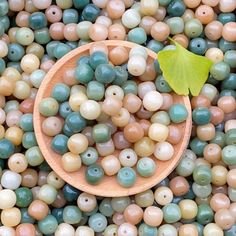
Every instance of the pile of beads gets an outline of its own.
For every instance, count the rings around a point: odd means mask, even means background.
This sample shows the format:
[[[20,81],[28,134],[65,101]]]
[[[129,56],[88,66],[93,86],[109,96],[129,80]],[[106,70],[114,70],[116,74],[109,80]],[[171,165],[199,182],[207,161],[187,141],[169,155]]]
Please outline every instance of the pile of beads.
[[[127,188],[133,186],[136,180],[136,172],[143,177],[150,177],[156,172],[156,163],[153,158],[163,161],[170,160],[174,154],[174,149],[173,145],[179,143],[182,137],[182,132],[173,124],[184,122],[189,114],[183,104],[174,104],[170,93],[171,89],[162,76],[157,76],[155,69],[156,60],[147,60],[148,56],[146,49],[140,46],[134,47],[128,52],[124,46],[117,46],[109,50],[104,43],[96,43],[90,46],[90,56],[83,56],[78,59],[76,68],[73,69],[73,77],[64,79],[64,83],[58,82],[53,86],[49,97],[43,98],[39,104],[39,113],[47,118],[42,122],[42,132],[52,138],[51,147],[54,151],[62,156],[61,160],[63,169],[68,172],[79,171],[82,164],[86,166],[85,177],[88,183],[96,185],[101,182],[105,174],[109,176],[117,175],[117,180],[120,185]]]

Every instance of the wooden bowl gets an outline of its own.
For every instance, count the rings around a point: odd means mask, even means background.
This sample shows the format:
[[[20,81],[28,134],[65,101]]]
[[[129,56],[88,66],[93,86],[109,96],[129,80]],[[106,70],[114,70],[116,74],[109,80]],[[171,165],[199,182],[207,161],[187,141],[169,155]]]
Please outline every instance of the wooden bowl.
[[[55,64],[47,74],[39,88],[34,107],[34,128],[38,144],[44,157],[53,170],[65,181],[71,185],[81,190],[91,194],[107,197],[115,197],[132,195],[146,190],[156,185],[170,174],[176,166],[181,158],[182,154],[187,147],[190,136],[192,126],[191,121],[191,107],[189,99],[187,96],[180,96],[173,94],[174,103],[180,103],[184,104],[188,111],[188,117],[186,121],[180,124],[175,124],[182,129],[183,135],[181,141],[176,145],[174,147],[175,153],[172,159],[168,161],[160,161],[154,158],[157,165],[157,169],[154,175],[148,178],[144,178],[137,175],[137,179],[135,185],[129,188],[120,187],[116,180],[116,176],[111,177],[105,176],[103,180],[100,184],[94,186],[87,183],[85,179],[85,167],[83,166],[78,172],[70,173],[64,171],[60,160],[61,156],[53,151],[50,147],[50,145],[52,138],[45,135],[42,131],[41,124],[45,118],[40,114],[38,109],[40,101],[45,97],[49,97],[52,89],[55,84],[62,81],[62,76],[67,69],[74,68],[76,64],[76,62],[81,56],[89,54],[89,49],[92,43],[80,47],[72,51],[66,55]],[[104,41],[109,50],[117,46],[124,46],[128,51],[137,45],[131,42],[110,40],[112,41]],[[148,60],[156,60],[157,54],[147,49],[148,55],[149,55]]]

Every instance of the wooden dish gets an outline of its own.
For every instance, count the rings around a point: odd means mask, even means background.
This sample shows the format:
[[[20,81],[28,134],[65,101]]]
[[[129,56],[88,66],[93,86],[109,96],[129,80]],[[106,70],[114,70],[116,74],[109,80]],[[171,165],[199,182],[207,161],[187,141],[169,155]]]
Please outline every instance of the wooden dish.
[[[52,138],[47,136],[42,132],[41,125],[45,118],[40,114],[38,109],[40,101],[45,97],[49,97],[52,89],[55,84],[62,81],[62,76],[66,70],[75,67],[77,59],[84,55],[88,55],[91,44],[87,44],[76,49],[66,55],[55,64],[47,74],[40,87],[35,102],[33,120],[34,118],[34,128],[38,144],[44,157],[53,170],[65,181],[71,185],[81,190],[91,194],[107,197],[115,197],[132,195],[146,190],[156,185],[170,174],[176,166],[181,158],[182,154],[187,147],[190,136],[192,126],[191,121],[191,107],[189,99],[187,96],[180,96],[173,94],[174,103],[183,103],[188,111],[188,116],[187,121],[176,125],[181,128],[183,135],[180,143],[174,146],[175,153],[172,159],[168,161],[160,161],[154,158],[157,165],[156,173],[152,177],[144,178],[137,175],[137,179],[135,185],[129,188],[120,187],[116,180],[116,176],[111,177],[105,176],[101,183],[94,186],[87,183],[85,179],[85,167],[83,166],[78,172],[70,173],[64,171],[60,160],[61,156],[53,151],[50,147],[50,145]],[[110,40],[112,41],[104,41],[109,50],[117,46],[123,46],[128,50],[138,45],[130,42]],[[149,55],[148,60],[156,60],[157,54],[147,49],[148,55]]]

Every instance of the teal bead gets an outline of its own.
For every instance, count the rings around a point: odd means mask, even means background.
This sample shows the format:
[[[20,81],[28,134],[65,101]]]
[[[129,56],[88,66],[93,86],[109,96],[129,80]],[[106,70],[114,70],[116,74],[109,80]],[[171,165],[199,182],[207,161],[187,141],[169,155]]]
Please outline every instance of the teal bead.
[[[25,50],[20,44],[16,43],[10,43],[12,44],[8,44],[8,54],[7,56],[10,61],[15,62],[20,61],[21,59],[25,54]]]
[[[210,206],[207,204],[202,204],[198,206],[197,218],[196,216],[196,218],[198,223],[202,225],[205,225],[212,222],[214,219],[214,213]]]
[[[217,47],[218,49],[218,41],[214,41],[207,39],[206,38],[207,49]]]
[[[81,220],[79,224],[81,226],[86,225],[88,220],[88,216],[84,215],[84,214],[83,212]]]
[[[203,26],[199,20],[194,18],[189,20],[185,23],[185,29],[184,31],[186,35],[187,36],[191,38],[196,38],[200,36],[203,31]]]
[[[58,223],[56,219],[53,215],[49,215],[47,216],[43,219],[39,221],[38,222],[38,227],[40,231],[41,232],[46,235],[52,234],[55,233],[55,232],[58,227]]]
[[[228,64],[222,61],[223,62],[220,62],[213,64],[210,70],[211,75],[217,80],[223,80],[229,76],[230,72],[230,68]]]
[[[217,131],[216,132],[215,136],[211,141],[210,139],[210,143],[213,143],[218,144],[222,149],[225,145],[225,134],[223,132]]]
[[[128,77],[128,73],[126,69],[121,66],[115,66],[114,68],[115,74],[115,78],[112,83],[112,84],[122,86],[123,83],[127,81]]]
[[[97,81],[90,81],[87,86],[87,90],[86,93],[88,98],[92,100],[99,101],[103,99],[105,92],[105,88],[104,84],[101,83]]]
[[[196,154],[196,155],[201,156],[203,155],[203,151],[205,147],[207,144],[208,143],[197,138],[195,138],[191,140],[190,145],[191,150]]]
[[[53,54],[54,52],[54,57],[58,59],[60,59],[61,58],[69,52],[71,51],[71,48],[67,45],[64,43],[58,43],[54,49]]]
[[[30,148],[25,152],[25,156],[27,160],[29,165],[32,166],[39,166],[42,162],[43,164],[44,158],[42,154],[41,151],[38,146],[35,146]]]
[[[181,213],[180,209],[178,205],[173,203],[172,203],[165,205],[162,209],[163,213],[163,217],[166,223],[174,223],[180,220],[181,218]]]
[[[88,147],[86,151],[80,154],[81,159],[83,164],[87,166],[94,164],[95,164],[98,159],[98,153],[96,149],[92,147]]]
[[[42,171],[50,172],[53,170],[51,168],[45,160],[44,162],[42,162],[39,166],[39,170]]]
[[[104,171],[100,165],[96,164],[91,164],[93,165],[88,166],[86,170],[85,175],[86,181],[90,184],[95,185],[102,181],[102,180],[104,176]]]
[[[31,14],[29,18],[29,25],[33,30],[37,30],[42,28],[47,27],[47,19],[44,13],[40,12],[35,12]]]
[[[36,138],[34,132],[26,132],[23,134],[22,141],[22,146],[26,149],[28,149],[32,147],[37,145],[37,143]]]
[[[128,34],[127,39],[128,41],[138,44],[144,44],[147,40],[147,35],[144,29],[140,27],[136,27],[138,28],[131,29]]]
[[[208,108],[202,107],[198,107],[194,109],[192,113],[192,118],[195,124],[198,125],[204,125],[209,123],[211,118],[211,114]]]
[[[232,68],[236,68],[236,50],[228,50],[230,51],[226,51],[224,57],[224,62],[225,62]]]
[[[7,101],[5,104],[4,110],[6,114],[11,111],[14,110],[19,110],[19,106],[20,106],[19,102],[16,100],[9,100],[11,101]]]
[[[138,174],[143,177],[149,177],[151,176],[155,173],[156,169],[156,163],[149,157],[144,157],[138,160],[140,161],[137,162],[137,166],[136,166]]]
[[[225,164],[230,165],[236,165],[236,146],[234,145],[229,145],[225,147],[222,150],[222,159]]]
[[[160,75],[156,78],[155,83],[155,84],[157,91],[158,91],[162,93],[168,93],[172,91],[171,87],[169,85],[163,76],[164,75]]]
[[[215,79],[214,79],[212,75],[209,75],[208,79],[207,79],[206,83],[212,84],[212,85],[216,86],[221,82],[219,81]]]
[[[4,71],[6,67],[6,61],[5,63],[4,59],[0,58],[0,73],[1,75]]]
[[[31,217],[28,213],[28,208],[20,208],[21,214],[21,219],[20,223],[22,224],[23,223],[28,223],[33,224],[35,223],[35,219]]]
[[[60,104],[59,109],[59,115],[65,119],[66,119],[67,116],[71,113],[72,113],[72,110],[69,104],[69,102],[64,102]]]
[[[189,44],[189,50],[194,53],[200,55],[204,55],[207,49],[207,45],[205,40],[201,38],[195,38],[191,40]]]
[[[111,131],[108,125],[104,124],[98,124],[94,126],[92,131],[92,135],[93,139],[95,142],[96,143],[104,143],[110,140],[111,138]]]
[[[107,226],[108,223],[106,217],[100,213],[97,213],[91,216],[90,217],[88,223],[89,227],[93,229],[96,233],[100,233],[104,231]]]
[[[235,91],[236,87],[236,73],[230,73],[228,77],[223,80],[221,84],[221,88],[222,90],[227,89],[234,89]]]
[[[43,29],[39,29],[34,31],[34,35],[35,41],[39,44],[47,44],[49,43],[51,39],[50,34],[48,28],[41,28]]]
[[[168,6],[172,0],[158,0],[159,4],[162,6]]]
[[[94,72],[90,65],[83,63],[82,63],[76,67],[75,73],[75,77],[77,81],[83,84],[87,84],[91,81],[93,80],[94,76]]]
[[[65,223],[72,224],[78,224],[80,221],[82,217],[82,214],[79,208],[79,207],[71,205],[67,206],[66,206],[63,211],[63,219]]]
[[[90,1],[88,0],[73,0],[74,7],[78,9],[82,9],[89,4]]]
[[[4,138],[5,139],[1,139],[0,142],[0,158],[3,159],[8,159],[14,152],[15,147],[14,147],[13,143],[9,140]]]
[[[168,112],[170,117],[171,121],[175,123],[180,123],[186,120],[188,115],[188,112],[185,106],[181,104],[175,104],[171,106]]]
[[[223,53],[224,53],[229,50],[236,50],[236,44],[233,42],[231,42],[224,40],[222,37],[219,41],[219,47]]]
[[[236,100],[236,91],[232,89],[225,89],[221,91],[219,95],[219,97],[226,96],[233,96]]]
[[[147,43],[147,48],[148,48],[156,53],[157,53],[163,49],[164,47],[163,43],[160,42],[156,40],[153,39],[151,40]]]
[[[195,199],[195,195],[191,187],[190,187],[187,193],[184,195],[183,196],[184,199],[189,199],[194,200]],[[189,182],[190,186],[192,185],[191,181],[190,184]]]
[[[62,132],[63,130],[63,135],[64,133],[67,137],[71,137],[74,133],[68,126],[69,125],[65,124],[63,126]]]
[[[121,213],[123,213],[128,206],[129,205],[131,204],[131,200],[130,197],[126,196],[122,197],[118,197],[112,198],[111,202],[113,210],[116,212]]]
[[[235,224],[229,229],[224,231],[224,236],[236,236],[236,224]]]
[[[227,131],[225,135],[225,139],[226,145],[232,145],[236,144],[236,129],[231,129]]]
[[[57,83],[53,88],[51,93],[51,97],[52,97],[58,101],[59,102],[66,102],[64,101],[68,100],[70,94],[70,90],[69,86],[65,85],[67,84],[61,83]]]
[[[224,123],[222,123],[224,122],[220,123],[215,126],[215,130],[218,131],[223,131],[224,129]]]
[[[101,64],[108,64],[108,60],[107,56],[104,52],[98,51],[95,52],[90,55],[90,59],[89,62],[92,68],[95,69]]]
[[[136,174],[134,170],[130,167],[124,167],[122,168],[118,171],[117,178],[118,183],[123,187],[128,188],[134,185],[136,181]]]
[[[76,41],[67,41],[66,44],[67,45],[73,50],[77,48],[78,46],[78,42]]]
[[[64,208],[53,208],[52,211],[52,213],[51,213],[56,219],[59,225],[60,224],[64,222],[63,217],[63,212]]]
[[[63,192],[64,198],[65,196],[66,201],[71,202],[72,202],[76,201],[80,193],[80,191],[72,186],[68,184],[65,184],[62,190]]]
[[[27,114],[23,114],[20,119],[20,123],[19,124],[23,131],[29,132],[34,130],[33,125],[33,114],[29,113]]]
[[[111,203],[111,199],[109,198],[104,198],[99,205],[99,209],[100,213],[107,217],[111,217],[114,213],[114,209],[112,207]]]
[[[186,7],[183,1],[179,0],[172,0],[169,4],[167,8],[167,12],[170,16],[174,17],[172,16],[177,16],[175,17],[179,16],[179,17],[183,15],[186,9]]]
[[[81,14],[83,22],[84,21],[86,21],[95,22],[95,21],[99,15],[100,13],[100,9],[94,4],[87,4],[84,8]]]
[[[138,231],[138,235],[141,236],[157,236],[158,234],[157,228],[155,227],[150,226],[144,223],[140,224],[142,225],[139,225]]]
[[[190,176],[193,172],[195,166],[195,162],[191,158],[185,157],[182,159],[181,160],[176,168],[176,171],[178,175],[185,177]]]
[[[2,22],[0,22],[0,37],[2,37],[4,35],[5,31],[4,26]]]
[[[53,53],[55,48],[59,42],[60,41],[52,41],[48,43],[47,43],[46,47],[46,51],[49,56],[53,58],[54,57],[54,53]]]
[[[0,16],[4,16],[7,15],[7,14],[9,10],[9,8],[8,1],[4,0],[0,1]]]
[[[71,113],[67,116],[65,120],[65,124],[67,124],[69,129],[71,129],[74,133],[77,132],[81,132],[86,126],[86,121],[81,115],[79,112],[73,112]]]
[[[157,73],[161,74],[162,72],[161,67],[160,69],[160,65],[158,61],[159,60],[154,60],[154,66],[156,73]]]
[[[79,19],[78,11],[74,9],[65,9],[63,12],[62,20],[64,24],[74,23],[78,23]]]
[[[198,184],[194,182],[192,185],[192,188],[195,195],[200,198],[206,198],[210,195],[212,191],[212,187],[211,184],[207,185],[198,185]]]
[[[180,17],[172,17],[168,19],[167,20],[166,22],[170,29],[170,33],[173,35],[179,34],[183,32],[184,30],[184,22],[182,18]]]
[[[0,23],[4,24],[3,25],[4,30],[5,32],[9,30],[10,26],[10,20],[8,16],[6,14],[5,16],[1,16],[0,19]]]
[[[218,16],[218,21],[220,21],[223,25],[230,22],[234,22],[236,21],[236,17],[234,13],[220,13]]]
[[[15,190],[16,198],[16,205],[19,207],[28,207],[31,203],[33,200],[33,196],[32,192],[29,188],[23,187],[21,187]]]
[[[208,166],[202,165],[195,167],[193,173],[193,178],[196,183],[200,185],[207,185],[211,183],[212,177],[211,170]]]
[[[174,196],[173,200],[172,201],[173,204],[179,204],[180,201],[184,199],[183,198],[182,196]]]
[[[68,137],[62,134],[59,134],[57,135],[52,139],[51,144],[51,148],[57,153],[62,155],[66,153],[67,151],[68,153],[67,141],[68,143]]]
[[[122,84],[122,88],[124,92],[125,95],[131,93],[135,95],[137,95],[138,91],[138,87],[136,82],[131,80],[128,80]]]
[[[198,236],[203,236],[203,232],[204,226],[200,224],[197,222],[193,222],[193,226],[194,224],[197,228],[198,234]]]
[[[89,63],[90,57],[86,55],[84,56],[82,56],[77,60],[76,65],[79,66],[81,64],[88,64],[89,66]]]
[[[99,64],[95,70],[95,77],[98,82],[105,84],[112,83],[115,78],[115,72],[112,65],[108,64],[100,64],[100,66]]]

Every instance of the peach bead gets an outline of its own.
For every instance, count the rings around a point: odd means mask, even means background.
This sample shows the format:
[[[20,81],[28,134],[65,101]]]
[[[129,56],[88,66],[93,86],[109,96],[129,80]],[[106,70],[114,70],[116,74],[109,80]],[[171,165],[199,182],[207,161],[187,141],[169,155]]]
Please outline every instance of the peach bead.
[[[163,218],[163,213],[161,209],[155,206],[150,206],[146,208],[144,212],[143,219],[146,224],[150,226],[155,227],[159,226],[162,222]]]
[[[236,8],[236,2],[233,0],[220,0],[219,3],[219,8],[221,12],[225,12],[226,13],[234,11]]]
[[[179,143],[183,135],[183,133],[181,129],[182,128],[177,127],[179,126],[173,125],[169,125],[168,127],[169,131],[168,136],[166,140],[168,142],[172,144],[173,145],[175,145]]]
[[[89,50],[90,55],[97,51],[101,51],[104,52],[107,56],[108,54],[108,49],[106,45],[104,44],[106,43],[100,42],[94,42],[91,46]]]
[[[102,110],[107,114],[110,116],[114,116],[118,114],[119,114],[120,110],[122,107],[122,101],[121,101],[117,99],[113,96],[112,96],[105,98],[105,99],[102,104]]]
[[[25,3],[25,11],[30,12],[28,13],[32,13],[38,11],[38,10],[35,6],[32,0],[26,0]]]
[[[126,36],[126,31],[124,26],[120,24],[116,23],[112,25],[108,28],[108,39],[111,40],[125,40]]]
[[[193,224],[184,224],[180,226],[179,229],[179,236],[198,236],[198,232],[197,227]]]
[[[214,217],[215,221],[215,222],[221,229],[226,230],[230,229],[233,226],[234,222],[234,218],[231,214],[230,210],[226,209],[220,209],[220,210],[216,212]]]
[[[223,60],[224,56],[223,52],[218,48],[210,48],[206,51],[205,56],[206,57],[212,61],[212,62],[217,63]]]
[[[127,61],[129,56],[128,52],[125,47],[121,46],[116,46],[118,47],[115,47],[109,51],[109,59],[112,63],[114,65],[121,65]]]
[[[189,189],[189,187],[190,187],[188,182],[185,178],[181,176],[177,176],[172,179],[171,180],[169,184],[169,186],[175,196],[181,196],[187,193]]]
[[[236,107],[236,102],[234,97],[232,96],[224,96],[220,98],[219,99],[217,103],[218,107],[222,109],[224,111],[222,112],[229,113],[235,111]]]
[[[30,13],[29,13],[25,11],[21,11],[17,14],[16,18],[16,22],[17,26],[22,27],[28,27],[29,25],[29,19]]]
[[[77,25],[78,24],[72,23],[65,25],[63,32],[65,39],[69,41],[75,41],[79,40],[79,38],[76,31]]]
[[[146,65],[146,67],[145,72],[141,75],[139,76],[139,80],[144,81],[151,81],[155,80],[156,76],[156,72],[155,70],[153,61],[148,61]]]
[[[187,48],[189,44],[189,39],[183,34],[177,34],[173,36],[173,40],[175,41],[185,48]]]
[[[64,38],[64,29],[65,25],[61,22],[58,22],[51,24],[49,30],[50,35],[53,40],[63,40]]]
[[[113,123],[113,124],[117,126],[118,127],[122,127],[126,126],[129,122],[130,118],[130,114],[127,109],[123,108],[121,108],[118,114],[114,116],[113,115],[111,119]]]
[[[209,6],[213,7],[217,6],[220,0],[202,0],[202,3]]]
[[[235,188],[236,188],[236,169],[232,169],[228,172],[227,177],[227,183],[230,187]]]
[[[8,0],[9,8],[11,11],[19,12],[23,10],[25,6],[25,2],[22,0],[18,1],[20,0]]]
[[[220,161],[221,157],[221,149],[219,145],[212,143],[211,144],[207,144],[204,149],[203,156],[204,154],[204,159],[209,162],[209,163],[214,164]]]
[[[50,6],[52,2],[52,0],[39,0],[41,1],[37,0],[32,0],[33,3],[35,7],[41,10],[44,9],[48,8]]]
[[[148,36],[149,35],[151,34],[151,29],[154,23],[155,24],[157,21],[154,17],[150,16],[144,16],[141,21],[139,25],[139,27],[143,28]]]
[[[184,0],[185,5],[189,8],[196,8],[201,2],[201,0]]]
[[[162,41],[166,40],[170,33],[170,29],[168,25],[166,23],[162,22],[157,22],[154,24],[153,25],[151,29],[151,35],[154,39],[158,41]]]
[[[159,6],[157,10],[156,9],[156,13],[152,16],[157,20],[155,21],[163,21],[166,15],[166,8],[162,6]]]
[[[235,221],[236,219],[236,203],[234,202],[233,204],[232,202],[229,208],[230,213],[234,218]]]
[[[113,155],[108,155],[110,156],[103,157],[101,163],[101,165],[106,175],[111,176],[117,174],[119,170],[121,167],[121,165],[118,158],[117,157]]]
[[[236,119],[232,119],[225,122],[225,129],[224,127],[225,132],[226,132],[231,129],[236,129]]]
[[[16,236],[32,236],[36,234],[35,226],[33,224],[27,223],[23,223],[19,225],[16,228]]]
[[[145,137],[146,136],[148,135],[148,131],[151,124],[151,122],[147,120],[143,119],[142,118],[139,122],[139,123],[143,129]]]
[[[123,14],[125,11],[125,5],[123,1],[121,0],[111,0],[107,2],[106,9],[107,12],[109,17],[112,19],[117,19],[121,18]]]
[[[211,115],[211,123],[214,125],[220,124],[224,119],[224,113],[222,109],[216,106],[212,106],[209,108]]]
[[[52,5],[46,9],[45,14],[47,18],[47,20],[51,23],[59,22],[61,20],[62,16],[62,12],[61,8],[56,5]]]
[[[213,21],[209,23],[208,23],[205,28],[204,31],[207,38],[211,40],[216,40],[220,39],[222,35],[223,25],[221,22],[217,21]]]
[[[185,21],[183,22],[186,22],[191,19],[195,18],[195,16],[194,11],[190,9],[186,9],[184,13],[181,18]]]
[[[41,69],[45,71],[46,72],[48,72],[52,67],[55,63],[53,60],[48,60],[46,61],[41,63],[40,68]]]
[[[108,36],[108,31],[107,27],[101,24],[96,23],[92,25],[89,30],[89,35],[90,39],[92,39],[94,41],[100,41],[105,40]]]
[[[131,94],[126,94],[123,100],[123,104],[124,108],[125,108],[131,113],[136,113],[140,108],[142,103],[141,99],[137,96],[133,94],[129,93]]]
[[[230,205],[230,200],[227,195],[220,193],[216,193],[218,194],[213,195],[210,201],[210,205],[212,209],[216,212],[221,209],[228,209]]]
[[[232,42],[236,41],[236,22],[230,22],[226,23],[223,27],[222,35],[225,40]]]
[[[106,7],[108,0],[92,0],[93,4],[95,4],[97,7],[102,8],[102,9]]]
[[[87,149],[88,145],[88,141],[85,135],[84,135],[80,133],[76,133],[78,134],[73,134],[68,140],[68,141],[67,145],[69,150],[74,154],[79,154],[83,152]]]
[[[138,95],[142,100],[146,94],[151,91],[155,91],[156,89],[155,85],[154,83],[150,81],[145,81],[147,82],[143,82],[139,84],[138,85]]]
[[[1,222],[4,226],[11,227],[17,226],[20,222],[21,218],[21,213],[19,209],[15,207],[11,208],[2,210],[1,215]]]
[[[107,27],[108,28],[112,25],[112,21],[109,17],[105,16],[101,16],[103,15],[99,16],[96,20],[95,23],[101,24]]]
[[[205,141],[209,141],[215,137],[215,128],[213,124],[209,123],[210,124],[202,125],[197,126],[197,130],[196,130],[198,138],[201,140]]]
[[[214,13],[213,9],[209,6],[205,5],[201,5],[196,9],[195,13],[195,17],[203,24],[207,24],[213,21],[214,17]]]
[[[127,222],[133,225],[135,225],[139,223],[141,221],[143,217],[143,211],[141,207],[135,204],[132,204],[128,206],[125,210],[123,214],[124,214],[124,217],[126,221]]]
[[[173,98],[170,94],[166,93],[162,93],[163,101],[163,103],[161,107],[159,108],[162,110],[168,110],[171,106],[173,103]]]
[[[49,208],[47,204],[40,200],[34,200],[29,206],[28,210],[28,214],[32,217],[37,220],[41,220],[47,216],[49,211]]]
[[[128,141],[134,143],[138,141],[142,138],[143,138],[144,134],[143,128],[142,127],[139,123],[135,122],[133,123],[131,123],[125,126],[124,131],[124,136],[127,140]]]

